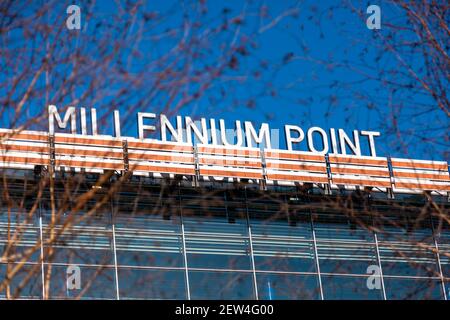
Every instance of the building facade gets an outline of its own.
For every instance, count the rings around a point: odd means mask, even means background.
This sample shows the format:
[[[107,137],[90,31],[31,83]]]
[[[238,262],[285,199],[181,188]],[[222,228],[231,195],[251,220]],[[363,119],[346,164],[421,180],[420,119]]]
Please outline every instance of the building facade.
[[[399,192],[361,184],[357,187],[330,184],[330,188],[312,182],[262,183],[249,177],[222,179],[187,179],[185,173],[165,175],[135,175],[126,160],[122,171],[104,167],[98,172],[80,167],[76,162],[63,166],[64,154],[58,159],[50,138],[50,151],[43,150],[38,158],[30,154],[39,153],[36,149],[20,150],[30,156],[23,163],[9,148],[21,145],[15,142],[4,147],[0,207],[0,298],[49,299],[293,299],[448,299],[450,280],[450,239],[448,194],[441,190],[442,183],[434,190]],[[96,163],[87,157],[83,165],[94,167]],[[36,164],[28,160],[41,158],[49,163]],[[284,174],[298,174],[291,168]],[[77,150],[91,150],[78,145]]]

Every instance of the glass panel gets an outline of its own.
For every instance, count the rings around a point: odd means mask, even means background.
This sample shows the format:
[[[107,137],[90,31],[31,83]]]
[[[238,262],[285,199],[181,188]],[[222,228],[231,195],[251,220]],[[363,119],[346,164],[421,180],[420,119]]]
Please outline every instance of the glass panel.
[[[273,273],[257,273],[257,279],[259,299],[266,300],[313,300],[320,299],[319,287],[318,282],[318,277],[315,275],[307,275],[289,274],[285,273],[281,274]]]
[[[182,250],[182,243],[180,219],[175,215],[170,216],[156,215],[129,215],[123,213],[116,215],[115,222],[116,242],[118,265],[146,266],[177,267],[184,266]]]
[[[350,242],[337,242],[331,241],[327,242],[323,241],[317,241],[317,247],[321,273],[328,273],[353,274],[365,274],[369,265],[377,265],[376,254],[374,244],[369,244]]]
[[[384,277],[384,281],[386,290],[387,299],[411,300],[439,299],[443,299],[441,288],[441,284],[439,280],[423,279],[395,278]]]
[[[444,229],[442,228],[438,233],[436,236],[437,241],[440,254],[440,259],[442,270],[444,277],[450,277],[450,230],[448,229]],[[449,290],[450,292],[450,287]]]
[[[440,276],[437,265],[437,259],[434,252],[435,248],[431,225],[428,223],[429,219],[422,221],[418,219],[409,218],[404,214],[399,216],[390,216],[385,218],[389,220],[390,225],[382,226],[382,230],[378,233],[380,256],[384,275],[413,276],[426,276],[435,277]]]
[[[116,299],[115,282],[115,273],[114,269],[103,266],[80,266],[80,289],[70,289],[67,284],[67,280],[75,279],[71,278],[75,274],[73,270],[68,270],[68,266],[56,265],[51,265],[50,288],[50,298],[55,299]],[[48,271],[50,266],[46,264],[45,268],[46,272]],[[69,283],[75,284],[75,280],[74,280]]]
[[[340,299],[344,299],[355,300],[359,299],[366,300],[378,300],[382,299],[382,289],[376,289],[378,288],[370,289],[367,285],[368,277],[361,276],[357,277],[351,276],[335,276],[323,275],[321,276],[324,295],[324,298],[329,300]]]
[[[365,274],[369,265],[377,265],[376,250],[373,234],[348,218],[349,217],[327,214],[321,214],[316,216],[314,226],[317,243],[317,248],[321,272],[326,273],[355,274]]]
[[[247,270],[251,269],[250,251],[246,220],[237,217],[230,221],[225,217],[192,217],[184,218],[186,245],[188,264],[189,268],[209,268],[222,269]]]
[[[50,256],[50,247],[44,244],[45,261],[52,263],[79,264],[113,264],[112,239],[111,225],[109,217],[110,213],[96,213],[89,216],[86,212],[68,213],[64,213],[58,212],[55,225],[51,228],[51,213],[47,211],[43,216],[43,234],[44,242],[48,241],[52,238],[52,234],[55,239],[51,247],[54,255]]]
[[[38,262],[40,255],[40,248],[36,247],[39,237],[39,222],[37,218],[37,214],[35,211],[33,216],[28,216],[29,212],[24,210],[18,210],[12,209],[8,215],[8,210],[4,210],[0,212],[0,258],[5,254],[5,250],[9,250],[7,254],[10,262],[21,260],[25,256],[27,261],[32,262]]]
[[[232,272],[199,271],[198,271],[190,271],[189,274],[190,290],[192,299],[254,299],[253,278],[252,273]]]
[[[26,299],[41,299],[42,295],[41,265],[37,263],[35,264],[26,264],[22,266],[12,278],[4,291],[0,291],[0,299],[5,299],[7,296],[7,292],[9,292],[9,297],[15,299],[15,298]],[[0,284],[5,282],[7,270],[11,271],[19,265],[13,263],[9,264],[9,270],[7,264],[0,263]]]
[[[381,261],[384,275],[420,276],[439,276],[435,255],[431,250],[435,249],[433,244],[424,244],[427,248],[422,247],[418,244],[403,242],[396,242],[392,241],[386,242],[384,241],[379,243]]]
[[[253,219],[251,221],[253,246],[255,261],[255,266],[257,270],[290,271],[295,271],[316,272],[315,268],[313,242],[311,239],[310,223],[303,222],[299,222],[294,225],[289,225],[287,221],[264,221]]]
[[[119,275],[119,290],[121,299],[187,299],[186,292],[184,270],[171,270],[149,269],[125,268],[121,267],[118,271]]]

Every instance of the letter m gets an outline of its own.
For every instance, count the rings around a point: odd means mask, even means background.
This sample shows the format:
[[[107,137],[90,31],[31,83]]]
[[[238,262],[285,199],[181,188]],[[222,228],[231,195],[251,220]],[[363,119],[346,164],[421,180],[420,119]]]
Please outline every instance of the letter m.
[[[72,134],[75,134],[77,129],[76,124],[76,118],[75,107],[69,106],[71,107],[68,107],[63,120],[61,120],[61,118],[59,114],[55,105],[49,105],[48,107],[49,121],[49,132],[52,136],[54,133],[54,120],[56,119],[57,124],[58,128],[63,129],[67,128],[68,123],[70,118],[70,122],[71,130]]]

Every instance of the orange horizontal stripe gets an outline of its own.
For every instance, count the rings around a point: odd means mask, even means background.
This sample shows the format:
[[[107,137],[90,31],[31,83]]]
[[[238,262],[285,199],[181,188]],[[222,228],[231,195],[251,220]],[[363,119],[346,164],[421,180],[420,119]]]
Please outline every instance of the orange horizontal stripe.
[[[250,172],[230,171],[217,170],[205,169],[200,169],[200,174],[204,176],[213,176],[232,177],[241,178],[258,179],[262,179],[262,174]]]
[[[55,138],[55,143],[66,144],[77,144],[93,146],[99,146],[118,147],[122,147],[122,141],[104,139],[96,138],[86,138],[72,137],[60,136],[56,135]]]
[[[185,168],[169,167],[163,166],[149,165],[133,164],[135,165],[130,165],[130,170],[135,171],[143,171],[148,172],[165,173],[182,174],[191,175],[195,175],[195,169],[193,168]]]
[[[88,161],[68,160],[64,160],[66,159],[60,160],[56,159],[55,162],[55,166],[74,167],[85,168],[106,169],[119,170],[123,170],[124,168],[122,164],[118,163],[99,162],[93,161]]]
[[[396,160],[392,160],[392,166],[395,167],[418,169],[442,170],[447,171],[449,167],[445,164],[441,164],[423,163],[415,163],[404,161],[406,162]]]
[[[271,180],[277,180],[292,181],[318,183],[328,183],[328,178],[326,177],[320,177],[302,176],[283,174],[268,174],[268,179]]]
[[[48,141],[48,136],[46,135],[42,135],[23,133],[12,133],[10,134],[6,133],[2,133],[4,134],[0,134],[0,139],[13,140],[27,140],[35,142],[36,141]]]
[[[308,165],[304,165],[292,163],[293,164],[279,163],[266,163],[266,167],[269,168],[273,169],[290,170],[302,171],[315,172],[325,173],[327,172],[326,167],[312,166]]]
[[[365,180],[359,179],[339,178],[332,178],[332,182],[333,184],[354,185],[368,186],[383,187],[391,187],[391,183],[388,181],[385,182],[381,181]]]
[[[146,149],[160,150],[167,151],[178,151],[189,152],[193,152],[193,148],[190,146],[177,145],[167,144],[162,144],[147,142],[138,142],[128,141],[128,147],[129,149],[133,148]]]
[[[0,148],[1,150],[10,151],[29,152],[46,153],[50,152],[49,151],[49,147],[47,146],[34,146],[18,145],[0,144]]]
[[[406,183],[396,182],[395,185],[396,188],[415,189],[429,190],[444,191],[450,191],[450,184],[446,185],[439,185],[412,183]]]
[[[48,165],[49,163],[49,159],[41,158],[22,157],[10,156],[0,155],[0,161],[4,163],[10,163],[8,162],[21,164],[40,165]]]
[[[194,164],[194,157],[192,156],[173,156],[168,153],[167,155],[163,155],[143,154],[138,155],[134,154],[129,154],[128,157],[129,160],[154,161],[163,161],[170,162],[187,163]]]
[[[329,159],[330,163],[337,164],[359,164],[368,165],[379,166],[383,166],[387,168],[387,160],[369,159],[361,158],[343,157],[339,157],[331,155],[329,155]]]
[[[250,161],[246,161],[227,159],[216,159],[204,158],[200,158],[199,161],[200,164],[211,165],[233,166],[238,166],[252,168],[259,168],[263,167],[261,162]]]
[[[379,170],[368,170],[361,168],[363,169],[349,168],[341,168],[331,167],[331,172],[337,174],[355,174],[372,176],[377,177],[385,177],[389,178],[390,177],[389,172],[387,172]]]
[[[312,155],[304,154],[296,154],[285,152],[266,151],[265,154],[266,158],[278,159],[295,160],[306,161],[310,161],[325,162],[325,158],[323,155],[319,155],[311,154]]]
[[[226,155],[235,156],[254,157],[260,157],[260,152],[258,151],[251,150],[229,149],[214,147],[198,147],[198,152],[201,153],[209,154],[214,155]]]
[[[441,173],[443,174],[422,173],[416,172],[418,173],[408,172],[398,172],[394,170],[394,177],[405,178],[426,179],[449,181],[450,181],[450,179],[449,174]]]

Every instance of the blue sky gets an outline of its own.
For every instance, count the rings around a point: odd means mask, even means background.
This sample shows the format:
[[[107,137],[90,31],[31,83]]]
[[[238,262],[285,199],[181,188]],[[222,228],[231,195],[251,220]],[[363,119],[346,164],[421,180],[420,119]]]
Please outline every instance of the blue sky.
[[[350,134],[353,129],[381,131],[381,137],[376,139],[378,155],[448,160],[448,142],[433,144],[405,135],[402,142],[392,134],[390,112],[393,102],[405,99],[407,106],[399,122],[400,129],[406,132],[422,130],[424,124],[439,127],[441,135],[445,136],[450,123],[443,113],[426,113],[418,117],[408,118],[408,108],[414,108],[414,104],[432,104],[428,97],[417,95],[409,96],[403,92],[392,92],[375,81],[367,80],[367,75],[395,68],[397,61],[388,55],[377,60],[377,49],[379,38],[374,34],[388,35],[383,28],[379,31],[368,30],[363,19],[348,8],[335,7],[338,1],[208,1],[203,7],[196,2],[149,1],[136,12],[120,12],[113,1],[99,1],[93,6],[87,2],[79,1],[82,13],[82,30],[71,33],[61,45],[68,51],[80,48],[94,60],[102,55],[97,51],[100,39],[114,39],[121,32],[111,24],[118,15],[133,21],[127,32],[131,36],[139,30],[138,26],[144,12],[168,16],[157,25],[144,29],[144,36],[119,53],[112,63],[110,68],[118,68],[119,61],[127,63],[122,67],[132,74],[144,71],[151,61],[167,53],[184,34],[178,33],[161,41],[151,42],[144,40],[163,33],[170,28],[177,28],[183,25],[184,18],[192,23],[201,22],[199,29],[190,31],[196,35],[220,24],[226,13],[227,17],[238,16],[242,11],[246,14],[244,23],[221,36],[210,38],[204,45],[208,48],[200,50],[203,55],[191,61],[191,68],[200,70],[207,65],[212,65],[221,52],[223,43],[242,45],[246,51],[243,55],[236,54],[238,68],[226,70],[223,75],[236,80],[214,81],[206,94],[183,107],[177,114],[219,119],[223,117],[231,127],[234,120],[251,121],[257,126],[262,122],[268,122],[271,128],[283,130],[285,124],[298,125],[305,129],[314,126],[320,126],[326,130],[330,128],[342,128]],[[135,115],[138,110],[130,110],[129,106],[142,99],[145,92],[145,83],[136,87],[118,107],[123,115],[123,135],[136,136]],[[112,116],[106,107],[116,96],[106,94],[99,100],[88,96],[75,107],[97,107],[100,117],[107,119],[102,131],[111,133]],[[382,9],[382,27],[384,22],[406,23],[399,10],[382,1],[378,2]],[[139,107],[139,111],[159,112],[170,98],[163,92],[149,102]],[[69,2],[61,1],[45,16],[50,24],[59,22],[66,17],[64,11]],[[37,100],[28,104],[29,116],[40,114],[45,106],[45,101]],[[364,11],[369,4],[365,1],[350,1],[356,10]],[[52,71],[60,76],[70,71],[70,67],[61,64]],[[254,14],[261,5],[267,6],[267,14],[264,19]],[[121,82],[110,84],[109,91],[116,92],[121,89]],[[85,89],[83,85],[73,89],[75,95],[82,96]],[[145,78],[149,85],[153,84],[152,72],[148,71]],[[340,67],[348,62],[355,68]],[[195,91],[199,87],[193,84],[188,90]],[[178,95],[170,104],[174,104],[181,99]],[[114,46],[110,41],[107,45],[108,51]],[[58,95],[55,87],[50,95]],[[139,56],[134,57],[133,50],[139,52]],[[199,14],[202,7],[208,12]],[[422,61],[415,61],[416,66]]]

